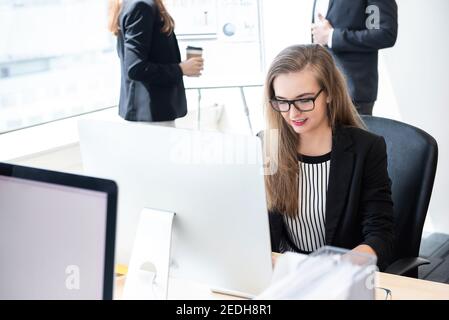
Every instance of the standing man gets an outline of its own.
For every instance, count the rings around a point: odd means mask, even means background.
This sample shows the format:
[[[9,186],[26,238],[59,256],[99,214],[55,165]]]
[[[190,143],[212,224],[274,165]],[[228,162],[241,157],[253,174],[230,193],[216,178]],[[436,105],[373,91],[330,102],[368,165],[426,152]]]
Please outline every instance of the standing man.
[[[398,25],[397,18],[397,5],[395,0],[314,0],[312,24],[312,42],[328,47],[338,65],[346,77],[350,94],[359,114],[372,115],[373,106],[377,98],[378,86],[378,50],[391,47],[396,43]]]

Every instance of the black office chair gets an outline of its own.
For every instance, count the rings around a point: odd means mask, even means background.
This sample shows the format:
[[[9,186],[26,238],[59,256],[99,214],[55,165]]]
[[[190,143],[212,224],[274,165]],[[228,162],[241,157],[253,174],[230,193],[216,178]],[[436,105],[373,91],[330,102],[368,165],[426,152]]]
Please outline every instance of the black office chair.
[[[369,116],[361,116],[370,131],[384,137],[387,146],[388,168],[389,175],[392,181],[392,196],[394,204],[395,232],[396,239],[394,261],[384,272],[414,277],[418,276],[418,266],[431,263],[427,260],[419,257],[419,252],[423,227],[431,196],[437,167],[438,149],[437,143],[434,138],[422,130],[401,122],[384,118]]]

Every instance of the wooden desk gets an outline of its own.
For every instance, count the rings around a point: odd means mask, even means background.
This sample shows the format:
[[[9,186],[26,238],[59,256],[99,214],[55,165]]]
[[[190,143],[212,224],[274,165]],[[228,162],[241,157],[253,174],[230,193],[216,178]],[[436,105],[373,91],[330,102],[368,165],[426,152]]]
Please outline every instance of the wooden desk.
[[[377,272],[377,286],[391,290],[392,300],[413,300],[440,299],[449,300],[449,285],[428,281],[399,276]],[[178,280],[170,280],[169,289],[169,299],[194,300],[198,299],[200,300],[217,299],[228,300],[239,299],[239,298],[227,295],[212,293],[206,286],[185,282]],[[125,277],[122,275],[117,277],[114,297],[121,300]],[[376,290],[376,299],[383,300],[385,297],[383,290]]]
[[[449,285],[435,282],[422,280],[383,273],[378,273],[377,283],[379,287],[387,288],[391,290],[392,294],[392,300],[430,300],[428,299],[437,300],[449,300]],[[383,296],[385,294],[379,293]]]

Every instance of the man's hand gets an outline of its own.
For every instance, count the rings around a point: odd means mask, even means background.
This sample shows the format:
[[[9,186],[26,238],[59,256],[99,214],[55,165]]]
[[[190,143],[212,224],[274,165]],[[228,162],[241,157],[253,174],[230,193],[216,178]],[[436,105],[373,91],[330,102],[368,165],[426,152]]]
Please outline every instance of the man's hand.
[[[318,14],[319,22],[312,25],[312,31],[313,43],[319,44],[324,46],[328,44],[329,38],[330,33],[333,28],[329,21],[322,16],[322,14]]]

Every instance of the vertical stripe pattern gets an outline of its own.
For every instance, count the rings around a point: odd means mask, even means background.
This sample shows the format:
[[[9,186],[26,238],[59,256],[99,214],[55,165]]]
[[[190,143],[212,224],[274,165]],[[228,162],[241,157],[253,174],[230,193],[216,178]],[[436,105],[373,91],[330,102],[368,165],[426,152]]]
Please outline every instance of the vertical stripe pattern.
[[[290,238],[296,246],[296,247],[305,252],[312,252],[325,245],[325,212],[330,163],[330,153],[319,157],[303,157],[302,161],[299,161],[300,170],[299,179],[299,202],[298,215],[294,217],[284,216],[284,220]]]

